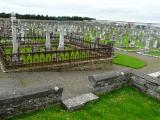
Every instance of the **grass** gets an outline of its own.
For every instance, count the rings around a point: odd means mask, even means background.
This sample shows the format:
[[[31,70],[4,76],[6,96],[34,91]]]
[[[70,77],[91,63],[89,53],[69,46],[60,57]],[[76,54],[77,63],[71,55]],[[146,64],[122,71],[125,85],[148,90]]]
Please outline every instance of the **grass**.
[[[139,59],[135,57],[124,54],[118,53],[115,54],[116,56],[113,61],[114,64],[116,64],[128,67],[132,68],[137,69],[144,67],[146,65],[145,61]]]
[[[108,94],[103,95],[101,96],[99,101],[95,103],[90,103],[86,105],[86,106],[79,110],[74,112],[68,112],[62,108],[58,106],[53,106],[53,105],[45,109],[34,112],[21,115],[10,119],[11,120],[160,120],[160,102],[145,95],[144,94],[137,91],[133,88],[125,87],[122,88],[114,91]]]
[[[145,54],[147,54],[155,56],[160,56],[160,51],[150,51]]]

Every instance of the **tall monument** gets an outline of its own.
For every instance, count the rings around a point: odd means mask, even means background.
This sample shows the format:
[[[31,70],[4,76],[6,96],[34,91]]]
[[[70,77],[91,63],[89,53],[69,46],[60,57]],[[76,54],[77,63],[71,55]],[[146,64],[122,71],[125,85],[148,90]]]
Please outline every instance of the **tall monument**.
[[[59,44],[58,49],[60,50],[64,50],[64,30],[63,26],[60,26],[60,33]]]
[[[15,13],[12,13],[11,16],[11,23],[12,37],[12,41],[13,49],[12,53],[15,54],[18,52],[18,47],[17,34],[17,21],[15,15]]]

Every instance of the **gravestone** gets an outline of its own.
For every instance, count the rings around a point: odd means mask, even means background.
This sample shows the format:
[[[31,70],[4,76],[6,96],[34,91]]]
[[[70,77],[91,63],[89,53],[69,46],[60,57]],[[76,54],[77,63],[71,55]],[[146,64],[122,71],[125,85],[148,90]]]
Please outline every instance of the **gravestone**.
[[[157,40],[156,40],[153,45],[154,48],[157,48],[158,42]]]
[[[15,15],[15,13],[12,13],[11,16],[11,23],[12,37],[12,41],[13,49],[12,53],[15,54],[19,53],[18,52],[18,47],[17,34],[16,36],[17,32],[17,21]],[[15,57],[14,56],[14,58],[15,58]]]
[[[46,43],[45,41],[46,50],[51,50],[51,44],[50,39],[51,35],[50,37],[51,33],[51,29],[50,26],[47,25],[46,28]]]
[[[64,31],[63,26],[60,26],[60,34],[59,43],[58,50],[64,50]]]
[[[150,37],[146,40],[145,49],[149,49],[150,41]]]
[[[20,31],[21,35],[21,41],[24,41],[24,33],[25,35],[23,25],[21,28],[21,33]]]
[[[121,32],[119,35],[119,47],[121,48],[123,45],[123,36]]]

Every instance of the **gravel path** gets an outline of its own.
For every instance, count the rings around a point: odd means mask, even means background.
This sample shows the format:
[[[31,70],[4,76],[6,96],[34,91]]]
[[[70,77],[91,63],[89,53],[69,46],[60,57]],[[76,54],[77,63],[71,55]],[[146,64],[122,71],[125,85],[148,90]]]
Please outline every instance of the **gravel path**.
[[[85,93],[89,92],[91,89],[89,85],[88,76],[91,75],[108,71],[120,69],[123,67],[113,65],[111,69],[112,70],[103,70],[85,71],[78,71],[60,72],[30,72],[12,73],[4,73],[0,72],[0,96],[4,94],[6,94],[6,92],[13,92],[17,90],[17,89],[21,89],[24,90],[36,87],[45,86],[53,84],[60,84],[63,86],[64,90],[63,95],[63,99],[68,99],[66,98],[72,97]]]

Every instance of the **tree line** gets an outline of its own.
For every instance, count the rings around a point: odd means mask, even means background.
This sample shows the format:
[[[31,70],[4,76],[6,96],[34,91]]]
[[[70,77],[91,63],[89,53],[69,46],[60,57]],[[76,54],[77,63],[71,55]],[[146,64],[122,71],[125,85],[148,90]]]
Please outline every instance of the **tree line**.
[[[67,16],[57,16],[59,17],[44,15],[46,16],[42,15],[36,15],[32,14],[34,15],[26,14],[24,15],[16,13],[17,20],[18,19],[28,19],[43,20],[55,20],[64,21],[69,20],[76,21],[91,20],[96,20],[93,18],[86,17],[72,16],[73,17]],[[0,13],[0,18],[10,18],[11,16],[11,14],[9,13]]]

